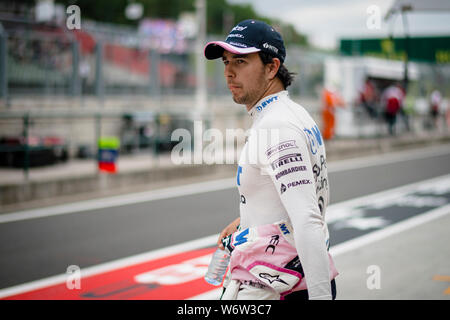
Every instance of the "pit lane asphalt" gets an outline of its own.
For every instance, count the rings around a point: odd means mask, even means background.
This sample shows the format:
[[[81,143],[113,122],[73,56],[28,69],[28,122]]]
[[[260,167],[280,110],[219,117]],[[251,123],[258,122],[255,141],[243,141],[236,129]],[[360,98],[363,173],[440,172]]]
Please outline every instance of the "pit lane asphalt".
[[[223,190],[207,192],[165,199],[61,215],[9,222],[0,224],[0,289],[58,274],[64,273],[69,265],[77,265],[82,268],[121,258],[217,233],[238,215],[239,196],[236,188],[228,188]],[[352,161],[333,163],[328,163],[331,192],[331,204],[450,173],[450,147],[447,145],[436,148],[425,148],[420,151],[403,152],[393,161],[384,161],[387,156],[383,155],[372,157],[361,166]]]

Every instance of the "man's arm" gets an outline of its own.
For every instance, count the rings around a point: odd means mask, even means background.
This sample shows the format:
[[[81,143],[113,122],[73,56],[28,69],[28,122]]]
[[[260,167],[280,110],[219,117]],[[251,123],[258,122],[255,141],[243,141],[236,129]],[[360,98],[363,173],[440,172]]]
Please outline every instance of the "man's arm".
[[[304,272],[310,299],[331,299],[331,291],[329,269],[329,261],[324,230],[324,222],[322,218],[317,199],[315,178],[309,153],[309,146],[305,135],[301,132],[284,126],[279,131],[279,139],[278,144],[263,146],[264,150],[269,150],[266,154],[268,162],[262,170],[269,174],[291,221],[294,231],[295,244]],[[279,147],[279,143],[285,143],[289,147]]]

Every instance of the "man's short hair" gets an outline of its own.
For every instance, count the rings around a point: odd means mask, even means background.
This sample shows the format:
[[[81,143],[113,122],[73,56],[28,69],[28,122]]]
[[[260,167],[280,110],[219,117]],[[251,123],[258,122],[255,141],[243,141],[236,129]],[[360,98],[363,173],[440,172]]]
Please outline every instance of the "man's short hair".
[[[285,89],[289,86],[291,85],[294,80],[295,73],[289,72],[285,65],[281,63],[277,73],[276,75],[281,81]],[[275,57],[265,52],[260,51],[258,53],[264,65],[271,63]]]

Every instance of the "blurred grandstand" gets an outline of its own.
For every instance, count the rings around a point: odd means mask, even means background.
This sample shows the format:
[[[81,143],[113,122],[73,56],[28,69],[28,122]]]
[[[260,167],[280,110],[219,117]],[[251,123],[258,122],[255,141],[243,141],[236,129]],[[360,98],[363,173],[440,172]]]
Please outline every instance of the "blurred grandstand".
[[[174,21],[144,19],[138,29],[131,27],[84,20],[81,29],[69,30],[65,24],[65,19],[56,18],[50,22],[41,23],[25,19],[12,13],[5,15],[7,5],[3,2],[2,24],[7,36],[6,40],[8,73],[8,93],[12,99],[16,96],[26,94],[46,94],[85,95],[100,94],[104,86],[107,94],[136,93],[147,93],[155,86],[160,86],[164,93],[168,88],[185,92],[194,88],[195,78],[188,62],[192,39],[185,39]],[[152,65],[151,61],[156,60],[155,55],[164,55],[160,62]],[[157,52],[152,56],[153,51]]]
[[[196,66],[196,20],[194,11],[174,12],[163,18],[153,15],[145,15],[149,5],[159,1],[146,1],[144,16],[128,24],[122,24],[86,18],[81,7],[81,29],[67,28],[67,1],[30,0],[18,2],[0,1],[0,136],[9,141],[29,141],[30,136],[38,137],[42,142],[47,137],[58,137],[67,152],[62,159],[95,157],[96,143],[101,136],[118,136],[121,141],[121,153],[148,152],[157,153],[171,148],[170,135],[174,128],[186,128],[192,132],[192,112],[196,104],[197,75]],[[314,49],[308,46],[305,38],[275,20],[274,24],[285,30],[289,54],[286,63],[290,71],[297,73],[297,79],[289,89],[291,95],[309,110],[320,124],[321,91],[330,81],[329,59],[338,61],[337,65],[349,65],[365,57],[344,57],[352,63],[339,63],[342,53]],[[247,128],[249,119],[244,116],[245,110],[232,102],[224,82],[221,61],[208,61],[206,67],[207,111],[205,115],[206,126],[220,129]],[[420,70],[411,80],[407,101],[413,110],[418,106],[423,109],[422,116],[426,116],[427,95],[437,86],[443,88],[442,95],[448,96],[449,68],[431,62],[414,62],[410,70]],[[351,74],[343,75],[349,68],[334,72],[343,80],[339,87],[346,99],[347,113],[362,114],[356,98],[363,74],[376,80],[381,87],[397,80],[396,76],[380,74],[379,69],[387,65],[386,60],[369,64],[359,63],[358,79]],[[208,24],[219,21],[221,28],[212,31],[221,34],[215,37],[223,38],[228,29],[244,17],[218,6],[227,2],[223,0],[206,3],[217,8],[208,14]],[[369,117],[358,117],[353,126],[368,127]],[[176,8],[185,10],[189,4],[195,11],[194,1],[184,2],[176,1]],[[244,14],[255,14],[246,7],[238,10]],[[379,125],[368,134],[380,135]],[[0,145],[0,156],[5,157],[5,147]],[[51,8],[51,14],[45,13],[46,6]],[[128,1],[117,1],[124,5]],[[212,37],[208,28],[208,37]],[[360,73],[363,67],[366,73]]]

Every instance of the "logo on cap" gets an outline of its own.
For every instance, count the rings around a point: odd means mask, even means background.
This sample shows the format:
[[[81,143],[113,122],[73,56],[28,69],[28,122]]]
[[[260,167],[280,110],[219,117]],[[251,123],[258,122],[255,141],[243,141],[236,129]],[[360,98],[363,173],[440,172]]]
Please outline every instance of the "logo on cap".
[[[238,25],[232,29],[231,32],[236,31],[242,31],[248,28],[246,27],[248,26],[240,26]]]
[[[278,53],[278,48],[275,48],[277,47],[271,45],[266,42],[266,43],[263,44],[263,47],[266,49],[268,49],[276,53]]]
[[[246,54],[259,52],[261,50],[279,58],[283,64],[286,54],[285,49],[281,35],[273,28],[265,23],[266,22],[251,20],[245,20],[235,26],[228,35],[225,41],[214,41],[207,44],[204,50],[205,55],[207,59],[216,59],[222,57],[224,50],[236,53]]]
[[[229,34],[227,38],[225,39],[228,40],[230,38],[243,38],[241,39],[246,38],[241,34],[235,33],[237,34]]]
[[[248,46],[242,43],[235,42],[229,41],[228,42],[228,43],[234,46],[245,48],[249,47]]]

